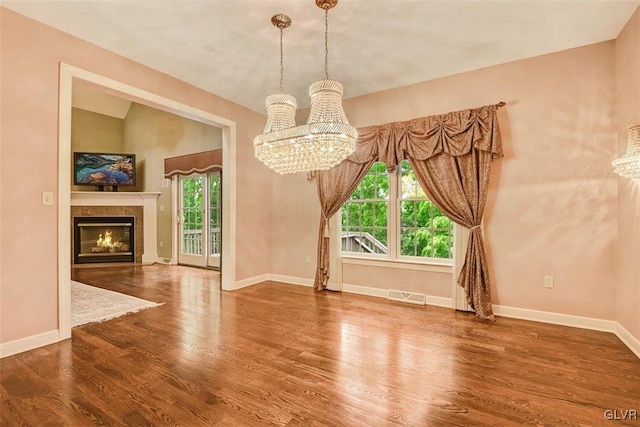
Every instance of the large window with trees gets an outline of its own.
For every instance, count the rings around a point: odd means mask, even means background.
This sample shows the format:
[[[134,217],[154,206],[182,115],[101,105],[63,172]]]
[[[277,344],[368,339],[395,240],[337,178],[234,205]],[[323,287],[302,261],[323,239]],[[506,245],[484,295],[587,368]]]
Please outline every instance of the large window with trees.
[[[402,161],[395,172],[387,173],[385,163],[375,163],[346,203],[342,207],[341,213],[342,229],[342,250],[344,254],[361,255],[386,259],[409,259],[427,262],[431,260],[440,262],[452,259],[453,253],[453,222],[440,211],[427,197],[419,185],[409,162]]]

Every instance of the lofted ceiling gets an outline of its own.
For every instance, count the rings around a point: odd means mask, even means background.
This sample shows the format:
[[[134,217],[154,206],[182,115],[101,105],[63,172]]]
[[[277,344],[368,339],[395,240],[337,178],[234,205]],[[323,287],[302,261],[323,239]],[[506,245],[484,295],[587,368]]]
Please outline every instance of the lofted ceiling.
[[[292,18],[294,24],[284,32],[284,91],[297,97],[299,107],[309,106],[308,85],[324,77],[324,13],[310,0],[85,0],[81,1],[43,0],[1,0],[0,4],[10,9],[259,112],[265,114],[265,96],[279,92],[279,32],[270,22],[271,15],[283,12]],[[340,81],[345,86],[345,98],[357,96],[511,61],[608,40],[615,39],[639,4],[640,0],[342,0],[329,13],[329,77]]]

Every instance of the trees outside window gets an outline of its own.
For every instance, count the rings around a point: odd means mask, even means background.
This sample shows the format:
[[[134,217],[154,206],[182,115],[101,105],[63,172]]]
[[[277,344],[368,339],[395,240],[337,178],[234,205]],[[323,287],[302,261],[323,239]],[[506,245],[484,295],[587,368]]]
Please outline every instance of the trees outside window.
[[[362,253],[388,254],[388,215],[389,193],[389,180],[385,164],[377,162],[373,165],[349,199],[342,207],[342,227],[343,251]]]
[[[419,185],[408,161],[404,160],[393,173],[387,174],[385,163],[375,163],[346,203],[342,207],[341,217],[342,225],[342,253],[363,254],[390,259],[411,258],[427,261],[431,259],[451,259],[453,255],[453,222],[440,211],[427,197]]]
[[[182,231],[182,243],[181,252],[189,254],[201,254],[202,248],[201,238],[202,230],[202,223],[203,183],[203,177],[200,176],[182,178],[182,204],[181,211]]]

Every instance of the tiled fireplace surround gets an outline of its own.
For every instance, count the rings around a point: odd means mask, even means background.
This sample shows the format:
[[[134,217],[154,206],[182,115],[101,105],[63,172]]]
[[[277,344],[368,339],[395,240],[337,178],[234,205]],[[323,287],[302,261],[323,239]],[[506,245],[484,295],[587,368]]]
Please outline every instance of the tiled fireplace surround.
[[[157,261],[157,213],[156,206],[159,193],[151,192],[71,192],[71,221],[73,225],[73,218],[79,216],[133,216],[135,220],[135,263],[153,263]],[[71,252],[73,260],[73,246]],[[73,245],[73,234],[71,241]]]

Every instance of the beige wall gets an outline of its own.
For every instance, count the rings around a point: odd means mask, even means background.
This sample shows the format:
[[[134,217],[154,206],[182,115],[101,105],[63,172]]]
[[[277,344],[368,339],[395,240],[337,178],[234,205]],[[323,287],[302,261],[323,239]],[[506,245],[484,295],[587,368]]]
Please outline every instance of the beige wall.
[[[264,231],[268,226],[264,206],[269,206],[272,184],[271,173],[254,159],[251,141],[254,135],[261,132],[264,125],[263,116],[161,73],[0,7],[0,37],[2,41],[0,73],[1,97],[0,193],[2,198],[0,210],[0,265],[0,342],[4,343],[57,329],[58,325],[57,280],[57,207],[41,205],[41,193],[48,190],[57,194],[58,87],[59,63],[64,62],[235,121],[237,125],[237,223],[234,237],[237,244],[236,281],[270,272],[271,260]]]
[[[109,152],[118,153],[124,149],[124,120],[114,117],[76,108],[72,108],[71,146],[72,152],[78,151]]]
[[[133,102],[124,121],[124,143],[125,151],[135,153],[139,170],[136,191],[161,192],[158,201],[158,257],[171,258],[173,241],[172,230],[172,195],[171,186],[163,186],[164,177],[164,159],[170,157],[222,148],[222,133],[221,129],[139,104]]]
[[[77,108],[72,108],[71,133],[71,152],[94,152],[121,153],[124,149],[124,120],[117,118]],[[78,186],[72,185],[72,191],[87,191],[87,186]]]
[[[616,318],[617,250],[617,184],[609,163],[615,156],[615,43],[608,42],[501,65],[463,74],[346,100],[343,105],[350,121],[356,127],[399,121],[505,101],[508,105],[499,111],[504,144],[505,157],[495,163],[485,219],[485,226],[491,270],[493,303],[503,305],[612,320]],[[296,240],[293,235],[317,234],[318,211],[315,186],[300,176],[290,180],[280,179],[274,187],[275,199],[285,207],[278,206],[280,219],[274,225],[272,243],[282,234],[288,246],[274,245],[275,273],[285,274],[308,271],[277,261],[288,254],[294,263],[299,263],[304,253],[315,253],[315,238]],[[441,273],[423,273],[344,265],[344,283],[426,292],[438,296],[451,296],[449,282]],[[555,276],[555,288],[550,290],[543,287],[545,274]],[[296,194],[295,200],[285,201],[281,194]]]
[[[385,267],[345,264],[343,267],[343,283],[350,285],[355,285],[383,289],[399,290],[409,292],[423,293],[430,296],[443,297],[451,297],[452,277],[452,273],[418,271],[409,269],[401,269]]]
[[[620,279],[617,290],[617,298],[618,322],[640,340],[640,181],[634,181],[624,178],[618,178],[618,194],[619,260],[619,271]],[[618,155],[624,154],[627,144],[627,129],[629,125],[640,123],[640,9],[638,9],[622,31],[616,42],[616,60],[618,99]]]

